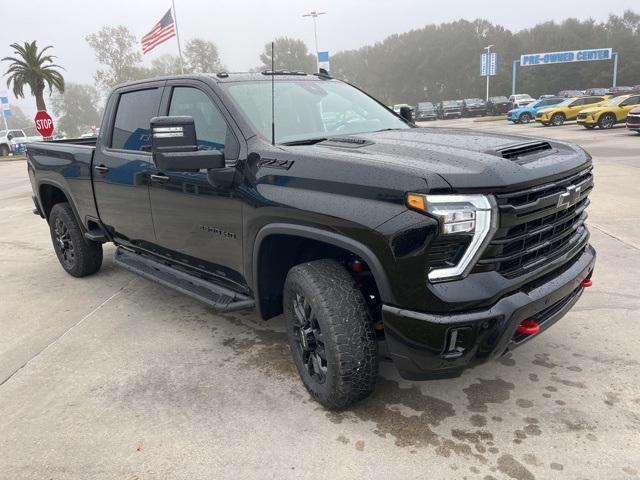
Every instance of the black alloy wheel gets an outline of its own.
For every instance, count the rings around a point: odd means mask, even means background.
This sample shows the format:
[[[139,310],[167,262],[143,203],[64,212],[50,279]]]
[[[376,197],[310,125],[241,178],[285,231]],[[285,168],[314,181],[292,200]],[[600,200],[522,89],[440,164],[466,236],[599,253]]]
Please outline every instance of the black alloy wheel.
[[[320,384],[325,383],[327,372],[327,362],[324,338],[315,313],[311,305],[303,295],[296,292],[293,301],[294,323],[293,327],[294,335],[297,341],[297,352],[306,368],[310,377]]]
[[[54,247],[61,263],[66,270],[71,270],[74,268],[76,260],[76,254],[73,243],[71,239],[69,228],[61,217],[56,217],[53,227]]]

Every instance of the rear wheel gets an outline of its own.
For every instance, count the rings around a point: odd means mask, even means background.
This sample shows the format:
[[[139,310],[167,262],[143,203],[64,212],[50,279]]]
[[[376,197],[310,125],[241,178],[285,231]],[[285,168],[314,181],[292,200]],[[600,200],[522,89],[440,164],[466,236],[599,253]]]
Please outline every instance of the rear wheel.
[[[327,408],[336,409],[344,408],[370,395],[374,389],[378,371],[377,342],[373,328],[368,315],[364,297],[345,268],[334,260],[319,260],[294,266],[288,273],[284,289],[284,306],[288,341],[296,367],[305,386],[313,398]]]
[[[102,244],[85,239],[82,231],[69,204],[65,202],[54,205],[49,216],[49,223],[51,236],[54,248],[59,261],[65,271],[74,277],[83,277],[97,272],[101,266],[103,257]]]
[[[605,113],[599,118],[598,123],[599,128],[604,129],[609,129],[613,127],[616,123],[616,118],[614,114],[610,113]]]
[[[551,125],[556,126],[562,126],[565,120],[565,115],[561,113],[557,113],[552,116],[550,121]]]
[[[526,112],[521,114],[519,119],[520,123],[527,124],[531,122],[532,118],[532,117],[528,112],[527,114]]]

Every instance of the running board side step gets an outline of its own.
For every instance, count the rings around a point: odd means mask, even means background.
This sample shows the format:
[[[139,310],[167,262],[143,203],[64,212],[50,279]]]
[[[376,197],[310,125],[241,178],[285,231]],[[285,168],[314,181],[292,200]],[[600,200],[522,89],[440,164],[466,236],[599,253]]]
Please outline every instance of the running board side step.
[[[119,247],[115,251],[114,263],[119,266],[143,277],[175,290],[208,305],[217,311],[226,312],[255,307],[255,301],[251,298],[201,278],[182,271],[126,249]]]

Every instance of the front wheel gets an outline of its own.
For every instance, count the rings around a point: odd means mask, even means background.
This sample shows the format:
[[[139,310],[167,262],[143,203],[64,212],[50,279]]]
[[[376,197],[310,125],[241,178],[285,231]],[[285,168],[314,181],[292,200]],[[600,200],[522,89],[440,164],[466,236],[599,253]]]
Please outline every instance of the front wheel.
[[[611,129],[616,123],[616,118],[614,114],[610,113],[607,113],[602,115],[598,121],[598,124],[599,128],[604,129]]]
[[[520,115],[520,120],[519,118],[520,123],[527,124],[531,122],[532,118],[532,116],[528,113],[524,113]]]
[[[0,145],[0,157],[7,156],[9,155],[10,151],[8,146],[4,145]]]
[[[65,202],[56,204],[52,207],[49,217],[50,232],[55,252],[61,265],[66,272],[75,277],[82,277],[93,274],[100,269],[103,258],[102,244],[85,239],[83,233],[69,204]]]
[[[341,409],[367,397],[374,391],[378,371],[377,344],[374,330],[370,322],[364,297],[345,268],[334,260],[319,260],[294,266],[289,272],[285,282],[283,299],[288,341],[296,367],[305,386],[315,400],[330,409]]]
[[[564,114],[560,113],[557,113],[552,116],[550,121],[551,125],[556,126],[560,126],[564,124],[565,118]]]

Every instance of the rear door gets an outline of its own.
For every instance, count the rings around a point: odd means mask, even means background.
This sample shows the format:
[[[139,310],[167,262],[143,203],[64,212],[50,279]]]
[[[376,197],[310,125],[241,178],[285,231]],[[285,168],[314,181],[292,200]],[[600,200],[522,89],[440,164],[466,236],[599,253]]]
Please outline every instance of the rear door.
[[[98,144],[93,164],[94,191],[100,219],[118,242],[147,248],[156,241],[151,214],[149,195],[149,172],[152,165],[152,157],[150,151],[150,119],[158,114],[164,82],[154,82],[143,86],[131,87],[114,92],[104,116],[112,120],[101,133],[101,140]]]
[[[150,196],[157,242],[157,249],[162,255],[186,265],[238,283],[242,283],[242,203],[236,186],[210,184],[207,170],[195,171],[161,171],[154,167],[151,177]],[[230,124],[222,113],[222,105],[208,86],[198,81],[176,80],[168,82],[162,108],[163,114],[171,116],[193,116],[196,129],[198,148],[202,150],[223,150],[230,170],[238,160],[239,143]]]

